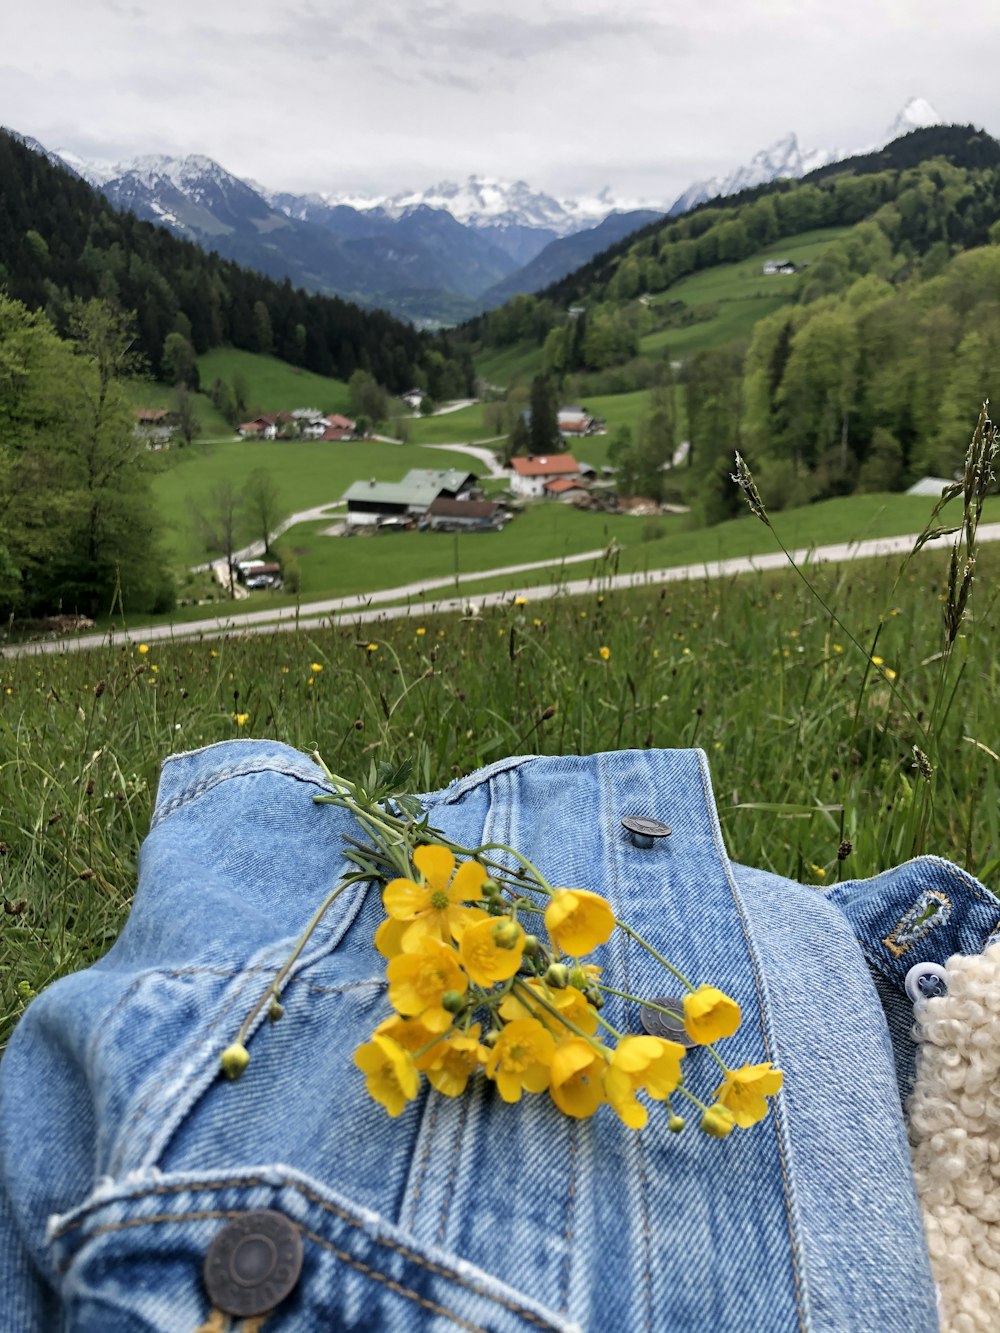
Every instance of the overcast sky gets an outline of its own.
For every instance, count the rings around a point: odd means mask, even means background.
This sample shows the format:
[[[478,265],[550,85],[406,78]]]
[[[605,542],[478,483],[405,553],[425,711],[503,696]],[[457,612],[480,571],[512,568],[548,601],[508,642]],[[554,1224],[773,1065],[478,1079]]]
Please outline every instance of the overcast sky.
[[[1000,46],[1000,3],[988,0],[599,0],[165,0],[0,0],[0,123],[85,158],[115,161],[145,153],[205,153],[233,172],[277,189],[398,191],[478,174],[520,179],[563,196],[593,193],[608,184],[616,196],[668,202],[695,178],[726,172],[792,129],[804,147],[860,148],[878,139],[910,96],[926,97],[945,120],[974,123],[1000,134],[995,75]]]

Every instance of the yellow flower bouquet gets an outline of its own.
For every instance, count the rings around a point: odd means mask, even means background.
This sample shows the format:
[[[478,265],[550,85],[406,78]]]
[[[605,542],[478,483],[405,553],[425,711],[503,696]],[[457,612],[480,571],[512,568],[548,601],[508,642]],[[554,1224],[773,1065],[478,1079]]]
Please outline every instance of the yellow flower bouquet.
[[[379,884],[386,917],[374,933],[374,946],[385,959],[390,1013],[353,1055],[370,1095],[395,1118],[419,1093],[423,1077],[443,1096],[460,1097],[474,1077],[490,1080],[505,1103],[544,1094],[567,1116],[586,1119],[606,1104],[629,1127],[640,1130],[649,1120],[645,1100],[665,1103],[670,1131],[680,1131],[686,1123],[672,1103],[676,1097],[695,1107],[702,1130],[719,1139],[763,1120],[783,1075],[769,1063],[730,1068],[714,1047],[740,1028],[739,1004],[710,983],[695,985],[615,913],[607,899],[587,888],[551,885],[537,867],[514,848],[497,843],[462,848],[431,827],[417,797],[400,792],[409,767],[376,769],[365,788],[333,773],[315,756],[333,790],[314,799],[350,810],[366,840],[348,837],[346,856],[354,866],[319,907],[291,954],[221,1057],[222,1072],[236,1079],[249,1064],[246,1036],[265,1005],[273,1021],[282,1018],[281,991],[297,958],[328,908],[351,883]],[[650,953],[685,991],[679,1011],[604,984],[592,956],[618,929]],[[606,993],[637,1002],[682,1024],[686,1043],[659,1035],[619,1033],[601,1014]],[[707,1050],[720,1067],[722,1081],[707,1104],[686,1087],[684,1062],[689,1046]]]

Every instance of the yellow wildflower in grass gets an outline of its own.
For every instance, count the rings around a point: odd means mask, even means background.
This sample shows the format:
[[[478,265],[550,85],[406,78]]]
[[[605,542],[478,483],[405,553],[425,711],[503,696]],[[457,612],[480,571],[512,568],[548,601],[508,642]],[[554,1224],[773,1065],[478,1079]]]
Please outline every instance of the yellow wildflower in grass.
[[[551,1065],[555,1051],[555,1044],[550,1033],[534,1018],[509,1022],[501,1031],[493,1047],[488,1052],[484,1061],[486,1076],[495,1082],[503,1100],[509,1103],[517,1102],[524,1091],[535,1093],[542,1092],[549,1086]]]
[[[615,924],[614,912],[607,900],[597,894],[585,889],[557,889],[546,906],[544,916],[546,928],[550,937],[560,950],[575,957],[586,955],[609,939]]]
[[[148,644],[144,643],[137,644],[137,650],[139,654],[144,656],[149,653],[150,649]]]
[[[354,1063],[364,1074],[369,1095],[384,1106],[390,1116],[395,1117],[401,1114],[407,1102],[416,1097],[419,1087],[419,1075],[408,1053],[394,1040],[376,1033],[368,1043],[358,1048],[354,1054]]]
[[[316,674],[320,673],[324,669],[323,664],[313,662],[310,665],[310,671]]]
[[[725,1080],[715,1092],[719,1104],[728,1110],[739,1127],[748,1128],[766,1117],[768,1110],[767,1096],[773,1096],[781,1089],[783,1081],[782,1071],[773,1067],[769,1061],[755,1065],[743,1065],[740,1069],[728,1071]]]
[[[314,684],[314,676],[309,676],[306,683],[311,688]]]
[[[608,661],[611,655],[611,651],[609,647],[603,644],[599,649],[599,655],[603,661]]]
[[[872,664],[878,667],[883,666],[884,660],[881,656],[875,655],[870,658]]]
[[[248,720],[250,715],[246,712],[238,712],[233,715],[233,720],[237,727],[242,727]]]
[[[533,978],[525,983],[525,990],[531,994],[512,992],[501,1002],[498,1012],[505,1021],[534,1017],[558,1037],[565,1037],[570,1031],[560,1019],[564,1019],[575,1028],[591,1036],[596,1030],[598,1021],[597,1013],[580,990],[571,985],[561,988],[549,988],[541,978]],[[559,1011],[559,1017],[545,1008],[545,1004]]]
[[[580,1119],[592,1116],[604,1100],[603,1077],[606,1060],[606,1052],[579,1038],[571,1038],[558,1044],[552,1060],[549,1092],[554,1102],[565,1115]]]
[[[834,643],[832,646],[834,652],[838,654],[843,653],[843,646],[838,643]]]
[[[683,1002],[685,1029],[692,1040],[699,1044],[706,1045],[732,1035],[740,1027],[741,1011],[739,1004],[714,986],[702,984],[696,992],[685,994]]]
[[[415,631],[416,636],[424,636],[426,633],[426,627],[418,627]]]
[[[528,598],[521,596],[514,598],[514,606],[522,606],[527,604]]]
[[[681,1077],[681,1062],[686,1050],[680,1043],[651,1036],[630,1036],[622,1039],[612,1053],[604,1077],[604,1089],[607,1099],[618,1116],[631,1128],[640,1129],[647,1123],[648,1111],[636,1100],[636,1092],[644,1089],[653,1100],[664,1100],[677,1088]]]
[[[426,1053],[430,1060],[426,1069],[428,1079],[434,1088],[445,1096],[458,1097],[464,1092],[469,1079],[477,1069],[487,1051],[479,1042],[480,1025],[475,1023],[465,1032],[460,1031],[449,1034],[447,1038]]]
[[[209,654],[211,658],[217,658],[218,654],[216,650],[212,649]]]
[[[407,930],[402,938],[406,942],[413,942],[420,935],[429,933],[447,942],[451,937],[458,938],[466,925],[479,916],[478,910],[463,906],[468,901],[482,901],[482,885],[487,877],[485,869],[477,862],[466,860],[455,870],[455,857],[446,847],[432,844],[419,846],[413,853],[413,862],[422,879],[421,883],[403,878],[392,879],[383,891],[383,903],[389,916],[397,921],[412,923],[413,928]]]
[[[378,644],[373,642],[369,642],[366,647],[366,652],[373,653],[378,651]]]
[[[701,1129],[712,1137],[725,1138],[731,1133],[735,1126],[735,1121],[732,1114],[726,1107],[716,1104],[708,1108],[704,1114],[700,1123]]]
[[[470,979],[477,985],[487,987],[497,982],[507,980],[517,972],[521,964],[525,937],[523,929],[511,921],[487,916],[464,929],[458,946],[462,966]],[[498,932],[502,940],[507,933],[513,942],[507,945],[498,941]],[[504,927],[510,928],[506,933]]]
[[[884,668],[884,675],[890,683],[895,680],[897,676],[897,672],[893,669],[889,668]]]
[[[540,628],[542,625],[542,620],[538,618],[533,618],[533,626],[536,628]]]
[[[452,990],[464,995],[469,982],[460,965],[457,953],[453,948],[428,937],[421,941],[420,947],[412,952],[398,954],[389,961],[386,972],[389,983],[389,1001],[397,1012],[406,1016],[419,1016],[423,1024],[433,1032],[444,1032],[451,1024],[453,1015],[442,1006],[443,996]]]

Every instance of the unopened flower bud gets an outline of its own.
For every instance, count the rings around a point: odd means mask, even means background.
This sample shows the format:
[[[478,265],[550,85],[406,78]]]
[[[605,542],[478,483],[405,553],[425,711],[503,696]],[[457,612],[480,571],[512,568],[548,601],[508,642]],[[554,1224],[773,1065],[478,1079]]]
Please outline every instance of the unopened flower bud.
[[[221,1068],[226,1077],[233,1080],[239,1078],[250,1062],[250,1056],[245,1046],[240,1041],[232,1044],[223,1051],[220,1060]]]
[[[278,1022],[283,1016],[285,1012],[283,1005],[279,1002],[277,998],[272,998],[268,1010],[268,1016],[271,1022]]]
[[[730,1134],[735,1126],[735,1121],[731,1112],[726,1107],[716,1104],[709,1107],[702,1118],[700,1128],[712,1137],[724,1138]]]
[[[500,886],[495,880],[488,878],[482,883],[481,890],[484,898],[488,900],[495,898],[500,894]]]
[[[533,957],[538,953],[539,947],[539,940],[536,935],[530,934],[525,936],[523,951],[526,956]]]
[[[464,995],[460,992],[454,989],[445,992],[442,996],[441,1001],[442,1007],[448,1012],[453,1014],[457,1013],[463,1008],[465,1001]]]
[[[481,1036],[481,1044],[491,1049],[497,1042],[499,1035],[497,1031],[491,1029]]]
[[[557,963],[552,963],[546,971],[544,978],[547,984],[557,989],[561,989],[566,987],[569,979],[569,971],[565,964]]]
[[[598,1010],[603,1009],[605,1002],[604,996],[600,990],[592,987],[584,992],[585,998],[590,1005]]]
[[[673,1112],[668,1121],[668,1130],[673,1133],[679,1133],[685,1127],[685,1119]]]
[[[582,991],[586,991],[589,981],[587,973],[581,967],[575,967],[570,970],[568,981],[570,985]]]
[[[515,949],[521,941],[521,932],[518,926],[508,918],[498,922],[492,929],[492,937],[497,946],[504,949]]]

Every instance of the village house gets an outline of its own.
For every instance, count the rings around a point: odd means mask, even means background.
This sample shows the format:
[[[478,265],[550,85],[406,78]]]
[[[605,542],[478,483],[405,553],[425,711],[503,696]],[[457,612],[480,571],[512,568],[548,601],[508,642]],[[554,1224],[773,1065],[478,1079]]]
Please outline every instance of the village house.
[[[331,414],[324,418],[325,425],[318,437],[324,441],[352,440],[356,438],[356,423],[352,420],[339,414]]]
[[[772,259],[764,262],[763,271],[764,275],[771,275],[780,274],[791,275],[798,272],[798,268],[792,261],[785,259]]]
[[[343,495],[348,507],[347,521],[350,526],[401,526],[413,523],[426,513],[435,500],[441,497],[454,500],[471,492],[477,481],[475,474],[455,469],[411,469],[400,482],[357,481],[352,484]]]
[[[248,422],[240,423],[237,430],[241,438],[248,439],[265,439],[272,440],[277,437],[278,429],[278,415],[261,415]]]
[[[543,491],[544,497],[558,500],[565,503],[569,503],[586,498],[589,494],[589,487],[580,479],[575,479],[568,477],[558,477],[544,484]]]
[[[420,524],[436,531],[499,530],[503,525],[505,518],[509,517],[496,501],[451,499],[444,496],[440,496],[432,502]]]
[[[514,494],[527,498],[541,498],[545,493],[546,482],[565,477],[574,480],[579,479],[579,466],[571,454],[541,456],[516,457],[511,460],[512,473],[511,490]]]

